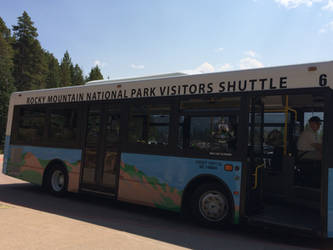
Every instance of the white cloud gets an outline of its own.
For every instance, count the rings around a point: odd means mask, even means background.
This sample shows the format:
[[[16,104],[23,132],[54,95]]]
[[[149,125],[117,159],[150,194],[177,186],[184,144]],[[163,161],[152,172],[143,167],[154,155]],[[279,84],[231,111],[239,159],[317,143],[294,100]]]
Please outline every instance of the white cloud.
[[[222,47],[218,48],[217,47],[216,52],[223,52],[224,50],[224,48],[220,48]]]
[[[321,2],[324,0],[276,0],[274,1],[281,5],[289,9],[296,8],[302,5],[306,5],[306,6],[310,7],[314,4],[313,3]]]
[[[195,69],[201,73],[207,73],[214,72],[215,70],[213,66],[207,62],[205,62],[198,67]]]
[[[239,67],[235,67],[235,66],[229,63],[226,63],[222,65],[216,65],[216,69],[214,66],[207,62],[205,62],[199,66],[194,69],[188,70],[182,70],[181,72],[188,74],[194,74],[209,73],[217,71],[229,71],[237,68],[242,69],[247,69],[264,67],[263,63],[256,59],[257,58],[249,57],[245,57],[247,58],[242,58],[239,63]]]
[[[104,62],[99,61],[101,60],[95,60],[94,63],[94,65],[100,67],[101,68],[105,66],[107,64]]]
[[[182,72],[186,73],[187,74],[193,74],[210,73],[215,71],[215,70],[214,66],[213,66],[207,62],[204,62],[204,63],[197,67],[197,68],[189,70],[183,70]]]
[[[145,66],[143,65],[131,64],[131,68],[136,69],[144,69]]]
[[[233,69],[234,68],[233,65],[232,65],[228,63],[227,63],[223,65],[218,68],[218,70],[223,71],[228,71]]]
[[[328,5],[323,6],[322,9],[323,10],[333,11],[333,0],[329,0],[327,4]]]
[[[319,33],[322,34],[329,32],[333,32],[333,21],[331,21],[331,22],[327,24],[319,30]]]
[[[252,57],[256,57],[257,56],[256,52],[255,52],[251,50],[248,51],[247,52],[246,50],[245,55]]]
[[[246,69],[255,68],[259,68],[264,66],[263,63],[258,60],[254,58],[248,57],[244,58],[243,57],[240,61],[240,69]]]

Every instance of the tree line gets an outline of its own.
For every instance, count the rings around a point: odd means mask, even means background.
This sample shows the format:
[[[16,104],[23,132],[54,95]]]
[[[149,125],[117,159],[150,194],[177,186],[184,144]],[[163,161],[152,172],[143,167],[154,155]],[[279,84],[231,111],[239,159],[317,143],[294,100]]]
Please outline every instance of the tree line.
[[[24,11],[22,16],[18,17],[17,25],[12,25],[12,30],[8,27],[0,16],[0,150],[4,142],[7,116],[10,94],[15,91],[21,91],[48,88],[52,88],[79,85],[81,85],[88,81],[104,79],[98,65],[92,68],[88,76],[84,77],[83,71],[78,64],[74,65],[68,51],[65,51],[64,55],[60,62],[52,53],[42,48],[40,43],[37,38],[38,34],[37,29],[27,12]]]

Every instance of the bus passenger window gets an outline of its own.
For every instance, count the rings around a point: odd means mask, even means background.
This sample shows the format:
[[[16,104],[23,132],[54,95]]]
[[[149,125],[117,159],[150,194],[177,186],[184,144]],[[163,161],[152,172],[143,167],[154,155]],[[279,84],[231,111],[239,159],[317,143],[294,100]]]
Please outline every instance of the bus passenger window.
[[[56,109],[58,110],[51,110],[50,113],[49,139],[55,142],[58,142],[66,144],[70,144],[74,142],[76,140],[77,136],[77,116],[78,118],[77,110],[67,109],[60,110]]]
[[[18,141],[25,144],[38,143],[42,142],[43,140],[45,124],[46,113],[45,110],[36,108],[34,109],[25,108],[21,108],[19,114],[20,112],[18,128],[18,133],[17,137]]]
[[[138,143],[150,145],[160,145],[164,146],[168,145],[169,129],[170,116],[169,113],[169,106],[163,105],[154,105],[150,104],[152,105],[132,106],[131,113],[129,123],[129,142],[134,143]]]
[[[149,116],[148,137],[148,144],[155,144],[166,145],[168,144],[169,126],[169,115],[166,115],[160,114],[158,115],[151,115]]]
[[[222,153],[231,155],[237,148],[237,136],[238,116],[234,115],[225,115],[223,116],[198,116],[186,117],[183,123],[180,122],[179,133],[179,140],[180,148],[188,148],[190,149],[204,151],[210,154],[217,154]],[[187,119],[189,123],[187,127],[186,122]],[[188,127],[189,133],[185,133]]]

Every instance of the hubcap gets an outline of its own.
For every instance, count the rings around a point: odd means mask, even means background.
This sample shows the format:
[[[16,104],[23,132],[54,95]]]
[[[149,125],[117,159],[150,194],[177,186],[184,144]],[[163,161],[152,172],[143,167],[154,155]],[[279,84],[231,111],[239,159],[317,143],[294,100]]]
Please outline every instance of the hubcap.
[[[208,191],[202,195],[199,201],[199,208],[201,213],[204,218],[210,221],[216,222],[224,219],[228,212],[229,208],[228,202],[226,198],[221,192],[217,191]]]
[[[55,170],[52,175],[51,181],[52,189],[57,192],[61,191],[64,187],[65,183],[65,177],[62,171],[58,170]]]

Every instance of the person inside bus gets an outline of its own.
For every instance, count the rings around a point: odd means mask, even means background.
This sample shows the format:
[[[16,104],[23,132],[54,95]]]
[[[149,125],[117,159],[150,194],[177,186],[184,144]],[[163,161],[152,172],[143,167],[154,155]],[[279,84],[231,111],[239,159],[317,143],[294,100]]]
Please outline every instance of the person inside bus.
[[[298,155],[300,159],[321,160],[322,158],[322,140],[318,134],[318,130],[319,130],[321,125],[321,121],[319,117],[318,116],[314,116],[309,119],[309,126],[306,128],[304,130],[301,134],[298,140],[297,147],[298,151]]]

